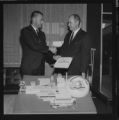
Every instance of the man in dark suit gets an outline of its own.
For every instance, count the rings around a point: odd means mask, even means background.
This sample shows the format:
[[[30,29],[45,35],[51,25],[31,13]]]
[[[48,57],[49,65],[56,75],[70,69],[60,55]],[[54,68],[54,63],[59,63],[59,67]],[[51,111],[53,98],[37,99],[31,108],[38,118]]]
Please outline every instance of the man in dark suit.
[[[57,58],[55,59],[57,59],[61,56],[64,57],[73,57],[73,60],[68,70],[68,74],[71,75],[83,75],[81,76],[85,77],[86,72],[89,62],[90,56],[91,42],[87,33],[81,29],[81,21],[80,17],[76,14],[72,14],[69,18],[68,24],[69,30],[70,31],[66,34],[63,45],[62,46],[60,49],[60,56],[56,56]]]
[[[44,73],[45,61],[46,61],[50,64],[54,64],[55,62],[54,58],[53,60],[53,56],[54,54],[49,49],[49,48],[46,44],[46,38],[44,32],[41,31],[42,26],[43,22],[43,13],[42,13],[39,11],[33,11],[31,15],[31,21],[30,25],[26,27],[21,30],[20,41],[22,48],[22,55],[21,68],[21,72],[22,76],[25,75],[44,75]]]

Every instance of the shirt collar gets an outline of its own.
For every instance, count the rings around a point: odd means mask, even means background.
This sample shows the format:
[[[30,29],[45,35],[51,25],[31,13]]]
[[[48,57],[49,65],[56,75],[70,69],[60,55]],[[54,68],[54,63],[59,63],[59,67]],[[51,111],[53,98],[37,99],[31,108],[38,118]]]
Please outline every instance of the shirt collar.
[[[37,32],[38,29],[34,26],[31,24],[31,25],[36,32]]]
[[[80,26],[78,29],[74,31],[73,37],[74,39],[74,37],[80,29]]]

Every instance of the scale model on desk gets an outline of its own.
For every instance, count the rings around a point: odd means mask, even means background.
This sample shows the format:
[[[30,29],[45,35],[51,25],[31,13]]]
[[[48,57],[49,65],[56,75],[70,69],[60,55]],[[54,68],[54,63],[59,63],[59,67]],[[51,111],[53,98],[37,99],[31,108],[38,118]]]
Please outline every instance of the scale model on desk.
[[[53,77],[53,76],[50,78],[38,78],[37,80],[39,84],[40,85],[35,85],[35,82],[34,85],[32,80],[31,84],[32,82],[31,86],[26,86],[25,93],[26,94],[35,94],[41,99],[43,99],[43,101],[49,101],[52,106],[53,107],[55,108],[60,107],[69,106],[73,104],[76,100],[76,98],[83,97],[87,95],[89,91],[89,84],[87,80],[82,78],[81,76],[75,76],[68,78],[68,75],[66,71],[66,76],[65,78],[60,74],[57,75],[56,78]],[[68,69],[72,61],[72,57],[60,57],[56,62],[54,66],[56,68],[61,68]],[[54,82],[54,79],[56,79],[57,83],[58,84],[54,87],[53,88],[51,84],[52,78]]]

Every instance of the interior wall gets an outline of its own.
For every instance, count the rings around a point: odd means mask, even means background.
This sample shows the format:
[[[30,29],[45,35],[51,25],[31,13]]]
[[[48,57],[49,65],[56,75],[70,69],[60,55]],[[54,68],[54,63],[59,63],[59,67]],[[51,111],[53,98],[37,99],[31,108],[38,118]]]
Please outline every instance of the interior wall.
[[[47,44],[50,45],[52,44],[52,41],[57,40],[63,40],[66,33],[66,23],[68,19],[68,16],[72,14],[72,13],[76,13],[79,14],[82,20],[82,30],[83,28],[86,32],[87,11],[87,5],[85,4],[4,4],[3,8],[3,12],[4,18],[3,16],[4,28],[4,34],[3,39],[4,37],[3,45],[4,43],[4,66],[7,67],[13,67],[20,66],[21,58],[22,54],[21,49],[19,42],[20,29],[28,25],[29,25],[29,21],[31,12],[34,10],[39,10],[44,13],[45,23],[43,27],[43,31],[45,32],[47,40]]]

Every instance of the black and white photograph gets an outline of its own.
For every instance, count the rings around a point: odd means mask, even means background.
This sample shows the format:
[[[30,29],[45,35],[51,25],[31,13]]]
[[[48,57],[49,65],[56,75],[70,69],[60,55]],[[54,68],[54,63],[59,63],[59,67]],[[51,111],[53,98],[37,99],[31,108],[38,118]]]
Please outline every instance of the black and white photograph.
[[[44,4],[40,3],[30,4],[31,3],[24,4],[20,3],[18,4],[14,3],[10,4],[4,3],[3,6],[3,87],[4,85],[3,94],[3,110],[4,115],[19,115],[23,114],[27,115],[34,114],[32,115],[49,114],[74,114],[78,115],[83,114],[83,115],[88,114],[92,115],[105,114],[112,114],[113,110],[112,97],[113,97],[112,80],[112,3],[97,3],[93,4],[87,3],[71,4],[67,3],[63,4]]]

